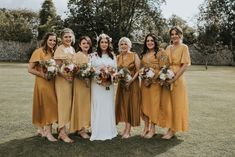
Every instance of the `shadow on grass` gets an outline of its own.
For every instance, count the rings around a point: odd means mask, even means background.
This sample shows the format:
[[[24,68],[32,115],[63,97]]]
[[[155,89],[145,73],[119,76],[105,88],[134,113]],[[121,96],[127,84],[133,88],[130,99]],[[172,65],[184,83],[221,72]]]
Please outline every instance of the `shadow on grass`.
[[[24,139],[14,140],[1,144],[0,145],[0,151],[1,157],[46,157],[133,157],[153,157],[157,155],[165,152],[169,149],[184,141],[176,138],[176,137],[170,140],[162,140],[161,135],[157,134],[151,139],[145,139],[139,136],[134,136],[124,140],[119,136],[111,140],[101,141],[92,141],[82,139],[75,135],[71,135],[71,138],[75,140],[75,143],[71,144],[68,144],[61,141],[56,142],[52,143],[40,137],[36,137],[36,136]]]

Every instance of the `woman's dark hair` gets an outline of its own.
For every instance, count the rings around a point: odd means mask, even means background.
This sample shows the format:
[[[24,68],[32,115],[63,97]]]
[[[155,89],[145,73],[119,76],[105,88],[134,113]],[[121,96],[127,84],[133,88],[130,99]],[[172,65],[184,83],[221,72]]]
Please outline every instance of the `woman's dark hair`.
[[[159,49],[157,41],[157,37],[154,35],[156,34],[150,33],[145,37],[144,44],[144,46],[143,51],[140,56],[140,58],[144,58],[143,57],[148,51],[147,43],[147,39],[148,37],[152,37],[154,41],[154,49],[155,55],[154,53],[155,59]]]
[[[82,36],[79,38],[78,45],[78,50],[76,51],[82,51],[81,47],[80,46],[82,40],[86,40],[88,43],[90,47],[88,51],[88,54],[92,53],[92,43],[90,37],[86,36]]]
[[[113,53],[111,52],[113,52],[113,48],[111,42],[110,38],[111,39],[108,35],[107,37],[104,38],[100,37],[98,39],[97,54],[98,52],[99,57],[102,57],[102,52],[100,47],[100,43],[102,39],[107,39],[108,43],[107,53],[110,58],[113,59],[114,59]]]
[[[57,35],[56,34],[52,32],[49,32],[45,34],[43,38],[41,43],[41,47],[42,47],[44,52],[47,53],[48,49],[47,41],[50,36],[55,36],[56,38],[56,44],[53,49],[54,52],[56,48],[58,43]]]

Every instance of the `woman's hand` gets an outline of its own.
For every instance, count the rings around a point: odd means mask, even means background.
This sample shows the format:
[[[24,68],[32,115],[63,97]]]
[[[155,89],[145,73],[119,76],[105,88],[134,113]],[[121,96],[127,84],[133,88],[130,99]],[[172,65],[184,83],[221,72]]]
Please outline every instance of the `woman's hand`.
[[[171,84],[175,82],[177,80],[174,79],[169,80],[165,81],[169,84]]]
[[[132,78],[131,80],[126,83],[125,86],[127,89],[128,89],[131,84],[132,84],[133,80]]]
[[[71,76],[65,76],[65,79],[70,82],[74,81],[73,80],[73,77]]]

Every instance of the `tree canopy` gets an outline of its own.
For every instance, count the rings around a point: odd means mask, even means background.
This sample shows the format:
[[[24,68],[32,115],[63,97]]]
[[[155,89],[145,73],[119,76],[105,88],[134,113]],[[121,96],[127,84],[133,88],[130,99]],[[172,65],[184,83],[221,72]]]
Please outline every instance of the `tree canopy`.
[[[126,37],[133,38],[131,33],[135,30],[140,30],[144,29],[142,23],[145,22],[152,29],[158,28],[160,30],[161,26],[160,22],[162,22],[161,17],[161,13],[160,6],[163,1],[161,0],[69,0],[68,4],[69,12],[68,18],[65,21],[65,26],[73,29],[76,35],[76,38],[78,38],[82,35],[87,35],[93,38],[93,41],[95,41],[95,37],[101,33],[106,33],[111,36],[114,40],[114,46],[117,46],[118,39],[123,36],[128,36]],[[151,21],[152,23],[150,24],[146,21]],[[147,20],[151,18],[153,20]]]
[[[38,24],[38,14],[34,12],[27,10],[10,10],[6,9],[2,8],[4,9],[0,9],[0,32],[1,40],[11,41],[30,42],[36,35],[36,28]]]

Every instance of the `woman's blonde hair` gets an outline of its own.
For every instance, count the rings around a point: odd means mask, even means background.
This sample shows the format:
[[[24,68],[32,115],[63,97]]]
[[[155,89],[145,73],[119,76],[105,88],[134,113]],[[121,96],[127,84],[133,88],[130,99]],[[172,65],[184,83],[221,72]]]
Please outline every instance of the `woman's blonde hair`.
[[[68,28],[64,28],[61,32],[61,39],[63,39],[64,34],[67,33],[71,33],[72,35],[72,44],[76,43],[75,42],[75,36],[73,31],[71,30],[73,29]]]
[[[119,40],[118,45],[119,51],[120,53],[121,49],[120,47],[122,42],[126,43],[128,46],[128,50],[129,52],[132,47],[132,44],[129,38],[125,37],[123,37]]]

